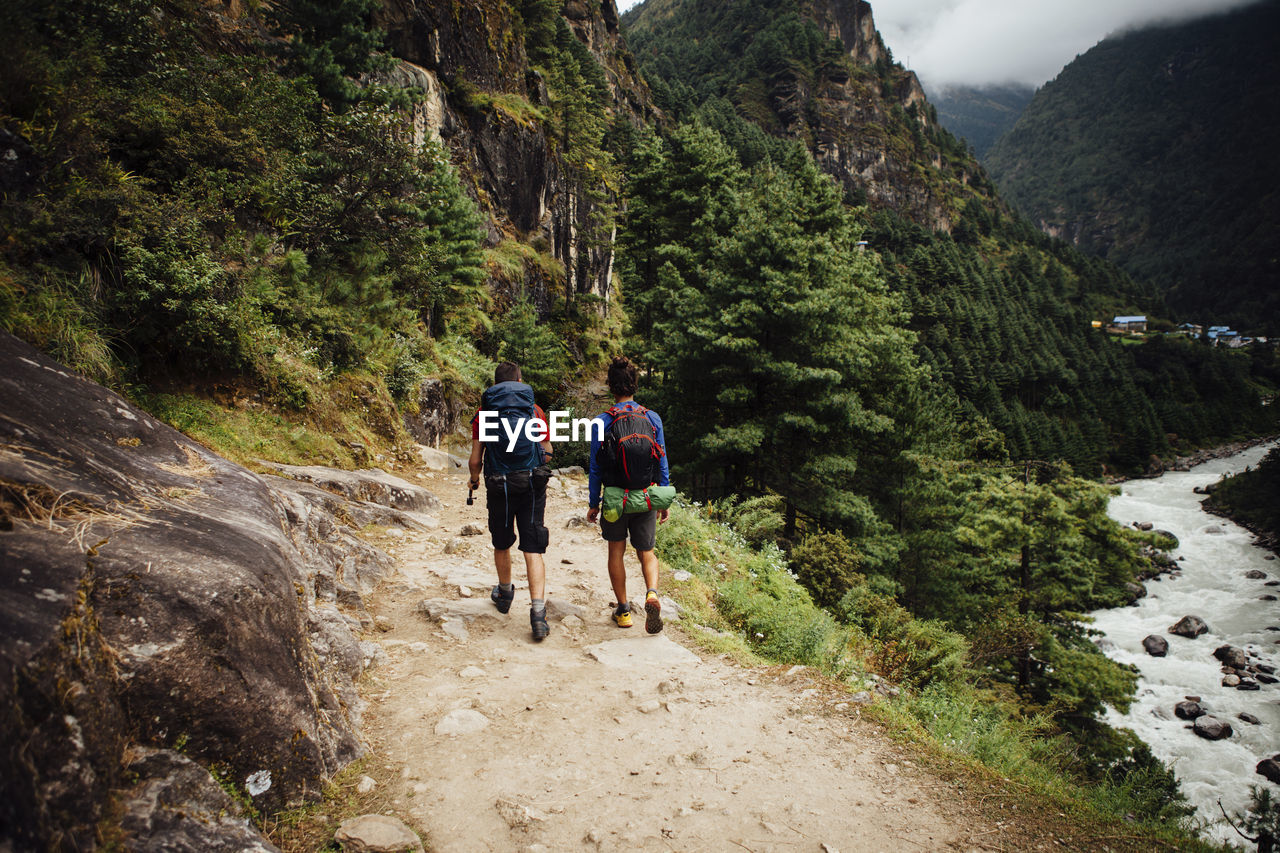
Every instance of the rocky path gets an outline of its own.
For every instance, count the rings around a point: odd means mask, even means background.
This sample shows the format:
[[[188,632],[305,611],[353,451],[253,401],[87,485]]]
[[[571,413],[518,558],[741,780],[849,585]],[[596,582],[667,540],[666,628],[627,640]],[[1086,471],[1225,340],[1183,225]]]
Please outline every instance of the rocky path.
[[[526,592],[517,566],[517,598],[510,614],[500,616],[487,599],[494,576],[488,536],[458,536],[466,524],[484,524],[483,497],[465,507],[465,474],[457,469],[419,479],[445,501],[438,531],[406,534],[386,544],[398,561],[399,576],[375,592],[370,607],[384,631],[376,637],[389,658],[365,684],[365,730],[373,747],[368,766],[385,787],[383,802],[422,833],[431,851],[524,850],[837,851],[983,849],[1002,833],[962,804],[950,784],[931,777],[873,727],[858,720],[857,706],[816,688],[803,668],[754,670],[699,651],[670,619],[664,633],[649,637],[641,626],[620,630],[608,619],[612,597],[604,567],[604,547],[594,529],[574,521],[585,512],[585,479],[554,479],[548,496],[548,598],[552,634],[541,645],[531,642]],[[630,592],[640,589],[639,568],[629,554]]]

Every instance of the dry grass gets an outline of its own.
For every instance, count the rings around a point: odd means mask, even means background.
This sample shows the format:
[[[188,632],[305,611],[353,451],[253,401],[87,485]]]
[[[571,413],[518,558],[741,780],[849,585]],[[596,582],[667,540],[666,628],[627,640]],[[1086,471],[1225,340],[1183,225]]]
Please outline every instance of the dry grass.
[[[393,770],[366,757],[353,763],[338,773],[326,784],[322,800],[265,818],[261,826],[269,839],[285,853],[315,853],[319,851],[335,851],[339,849],[332,839],[343,821],[365,814],[393,814]],[[376,781],[376,787],[368,793],[360,794],[356,788],[364,775]]]

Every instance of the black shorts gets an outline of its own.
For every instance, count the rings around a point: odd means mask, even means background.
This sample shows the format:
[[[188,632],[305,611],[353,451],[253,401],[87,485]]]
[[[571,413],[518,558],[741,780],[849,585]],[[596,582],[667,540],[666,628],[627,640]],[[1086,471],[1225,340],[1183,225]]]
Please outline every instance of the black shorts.
[[[550,535],[544,524],[546,489],[550,471],[543,467],[532,471],[521,471],[506,475],[486,475],[485,479],[488,522],[493,548],[507,551],[519,538],[519,550],[528,553],[545,554]]]
[[[614,522],[607,521],[601,516],[600,521],[602,536],[606,541],[615,542],[626,541],[629,534],[632,546],[639,551],[650,551],[655,548],[657,510],[651,510],[643,513],[631,513],[623,514]]]

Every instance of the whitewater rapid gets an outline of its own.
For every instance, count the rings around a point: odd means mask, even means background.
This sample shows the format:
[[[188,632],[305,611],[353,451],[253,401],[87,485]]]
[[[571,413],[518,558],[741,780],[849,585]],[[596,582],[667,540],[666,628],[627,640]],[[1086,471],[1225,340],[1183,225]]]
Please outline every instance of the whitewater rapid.
[[[1221,818],[1218,800],[1229,814],[1245,811],[1250,801],[1250,785],[1271,786],[1277,795],[1280,790],[1254,771],[1257,762],[1280,751],[1280,685],[1262,685],[1259,691],[1247,692],[1221,686],[1221,665],[1211,654],[1222,643],[1240,647],[1273,665],[1280,665],[1280,631],[1267,631],[1269,626],[1280,627],[1280,602],[1259,600],[1265,593],[1280,596],[1280,586],[1268,587],[1266,581],[1280,580],[1280,560],[1268,559],[1269,552],[1252,544],[1252,534],[1228,520],[1204,512],[1193,489],[1258,463],[1272,445],[1265,445],[1195,467],[1189,472],[1169,472],[1156,479],[1129,481],[1110,503],[1109,514],[1123,525],[1146,521],[1177,536],[1180,577],[1163,576],[1145,583],[1149,594],[1135,606],[1095,611],[1093,627],[1105,633],[1100,645],[1116,661],[1135,665],[1141,672],[1136,698],[1127,715],[1109,711],[1106,722],[1131,729],[1174,769],[1183,790],[1208,828],[1205,835],[1221,841],[1240,840]],[[1174,717],[1173,706],[1188,696],[1198,696],[1211,714],[1230,723],[1234,732],[1229,740],[1208,741],[1192,733],[1189,722]],[[1210,631],[1193,640],[1169,634],[1167,629],[1188,613],[1202,617]],[[1141,644],[1149,633],[1163,636],[1170,642],[1167,658],[1150,657]],[[1253,568],[1267,573],[1265,580],[1247,579],[1244,574]],[[1254,726],[1237,718],[1244,711],[1262,721]]]

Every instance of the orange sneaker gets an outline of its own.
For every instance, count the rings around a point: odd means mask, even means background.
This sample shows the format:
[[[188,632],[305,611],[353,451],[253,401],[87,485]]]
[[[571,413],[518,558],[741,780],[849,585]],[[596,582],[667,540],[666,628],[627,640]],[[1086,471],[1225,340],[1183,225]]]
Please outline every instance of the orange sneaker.
[[[656,594],[651,592],[647,595],[645,603],[646,619],[645,625],[646,631],[650,634],[656,634],[662,631],[663,627],[663,622],[661,616],[661,604]]]

